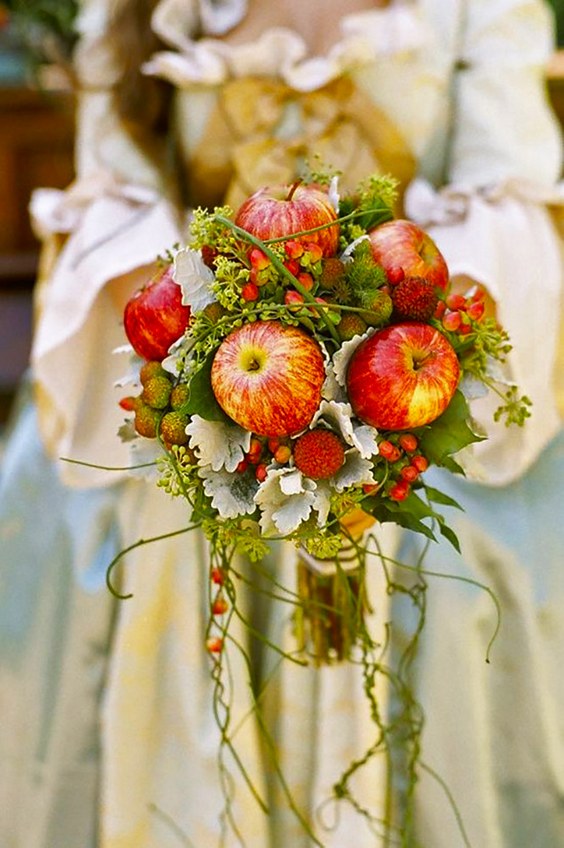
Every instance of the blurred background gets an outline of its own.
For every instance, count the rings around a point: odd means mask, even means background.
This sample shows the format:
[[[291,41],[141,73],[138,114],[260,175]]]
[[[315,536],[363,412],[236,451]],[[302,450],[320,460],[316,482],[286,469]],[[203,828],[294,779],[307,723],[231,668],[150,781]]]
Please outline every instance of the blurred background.
[[[28,204],[32,190],[39,186],[63,188],[73,180],[73,106],[71,57],[76,38],[74,23],[79,3],[75,0],[14,0],[0,4],[0,432],[7,422],[17,386],[27,366],[33,321],[32,294],[37,269],[39,244],[32,231],[28,215]],[[547,70],[547,91],[557,115],[564,127],[564,0],[545,0],[554,9],[557,41],[554,57]]]

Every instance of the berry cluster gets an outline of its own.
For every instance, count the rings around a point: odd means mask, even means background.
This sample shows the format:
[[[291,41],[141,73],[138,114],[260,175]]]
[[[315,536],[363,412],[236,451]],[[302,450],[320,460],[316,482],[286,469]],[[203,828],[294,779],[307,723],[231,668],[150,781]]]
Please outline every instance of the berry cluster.
[[[444,301],[440,301],[435,312],[435,317],[441,321],[443,329],[463,335],[470,333],[474,328],[476,323],[481,321],[485,312],[485,291],[476,285],[465,295],[457,293],[450,293]]]
[[[364,490],[367,494],[371,494],[380,489],[382,494],[396,501],[403,501],[408,497],[412,486],[429,466],[428,460],[419,450],[419,440],[413,433],[391,433],[379,441],[379,452],[376,466],[383,465],[385,470],[383,487],[364,486]]]
[[[174,385],[172,376],[164,369],[159,361],[148,361],[141,367],[139,377],[143,389],[139,395],[121,398],[120,406],[127,411],[134,411],[133,425],[138,434],[147,438],[161,437],[166,447],[169,448],[173,445],[185,445],[189,439],[185,431],[189,418],[182,410],[188,398],[188,385],[181,383]]]

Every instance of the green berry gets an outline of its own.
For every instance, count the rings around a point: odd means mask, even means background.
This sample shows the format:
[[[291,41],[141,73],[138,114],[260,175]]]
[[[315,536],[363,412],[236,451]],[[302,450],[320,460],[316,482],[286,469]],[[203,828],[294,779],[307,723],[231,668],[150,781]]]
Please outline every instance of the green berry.
[[[155,438],[157,434],[157,430],[160,413],[151,407],[143,403],[139,403],[136,407],[134,421],[134,428],[138,434],[147,438]]]
[[[151,379],[158,376],[166,376],[167,372],[163,368],[160,361],[148,361],[143,364],[140,370],[139,376],[141,384],[144,385]]]
[[[186,443],[189,438],[185,431],[187,425],[189,420],[187,416],[177,411],[172,411],[165,414],[161,420],[160,431],[163,441],[168,444],[172,444],[181,445]]]
[[[171,393],[172,387],[171,381],[166,377],[160,376],[156,376],[148,380],[145,384],[141,397],[144,403],[156,409],[165,409],[168,405]]]
[[[341,319],[337,325],[337,331],[341,340],[346,341],[351,339],[357,335],[361,335],[366,331],[367,325],[366,323],[360,315],[355,313],[346,313]]]
[[[391,297],[384,291],[377,290],[374,294],[370,302],[365,306],[367,307],[361,314],[362,318],[371,326],[381,326],[387,323],[392,315],[393,307],[393,303]]]
[[[170,396],[170,405],[174,411],[175,410],[179,409],[188,401],[190,393],[188,385],[184,383],[180,383],[172,389]]]

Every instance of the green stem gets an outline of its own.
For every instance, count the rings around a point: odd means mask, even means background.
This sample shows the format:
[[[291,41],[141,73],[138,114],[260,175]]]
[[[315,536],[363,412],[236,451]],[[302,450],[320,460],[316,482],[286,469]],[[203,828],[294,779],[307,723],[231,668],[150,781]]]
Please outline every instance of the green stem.
[[[315,299],[301,284],[296,278],[284,265],[277,255],[261,240],[235,224],[231,220],[220,215],[216,215],[214,220],[229,228],[236,234],[245,240],[253,244],[266,254],[278,272],[290,282],[292,286],[298,290],[303,296],[305,301],[312,304],[317,308],[320,306]],[[334,341],[340,345],[340,339],[333,323],[324,311],[320,310],[321,317]],[[285,237],[286,241],[290,236]]]

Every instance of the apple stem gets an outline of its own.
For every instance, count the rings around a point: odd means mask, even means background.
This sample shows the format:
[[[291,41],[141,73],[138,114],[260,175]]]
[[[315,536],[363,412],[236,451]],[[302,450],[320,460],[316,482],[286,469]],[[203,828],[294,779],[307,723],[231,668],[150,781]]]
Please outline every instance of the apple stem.
[[[301,185],[303,181],[300,177],[300,179],[296,180],[290,187],[288,194],[286,198],[286,201],[291,201],[295,192],[300,185]]]
[[[256,246],[266,254],[278,272],[290,282],[294,288],[302,294],[306,302],[314,304],[318,309],[319,305],[315,299],[302,285],[297,279],[284,265],[280,259],[264,242],[242,228],[226,217],[219,215],[215,215],[213,220],[229,228],[237,235]],[[324,310],[318,310],[321,317],[334,341],[340,346],[341,342],[334,325]]]

